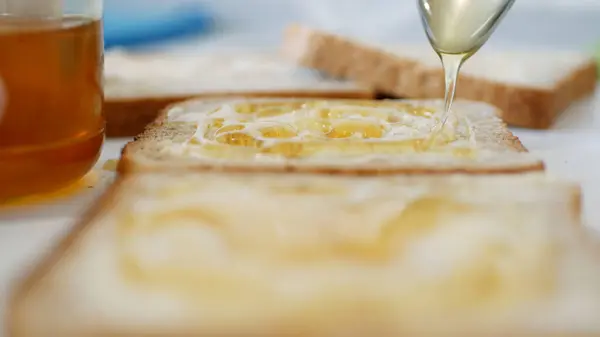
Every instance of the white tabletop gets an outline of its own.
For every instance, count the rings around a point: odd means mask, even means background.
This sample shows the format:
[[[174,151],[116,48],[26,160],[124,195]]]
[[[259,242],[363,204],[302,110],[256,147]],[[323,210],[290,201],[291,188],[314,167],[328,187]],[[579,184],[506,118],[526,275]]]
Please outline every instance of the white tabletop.
[[[9,287],[14,278],[22,274],[30,265],[50,248],[76,221],[79,215],[89,206],[110,180],[113,173],[100,169],[105,160],[118,158],[121,149],[128,139],[113,139],[106,142],[98,167],[94,172],[106,179],[98,182],[94,188],[86,189],[77,195],[46,205],[34,207],[28,207],[9,212],[0,213],[0,317],[2,317],[4,305],[9,292]],[[564,114],[553,130],[545,131],[537,131],[514,129],[515,133],[532,152],[540,155],[546,162],[550,174],[581,182],[584,189],[584,199],[585,216],[589,225],[600,230],[600,209],[594,207],[600,200],[600,135],[600,89],[594,97],[576,105]]]

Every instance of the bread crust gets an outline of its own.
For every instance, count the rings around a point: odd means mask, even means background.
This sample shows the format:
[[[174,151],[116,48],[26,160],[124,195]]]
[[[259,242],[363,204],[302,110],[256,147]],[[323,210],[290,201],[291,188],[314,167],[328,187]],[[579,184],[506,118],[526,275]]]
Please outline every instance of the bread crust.
[[[142,172],[163,172],[169,170],[208,172],[249,173],[257,173],[261,172],[286,174],[293,173],[306,173],[336,175],[371,176],[394,175],[398,174],[407,175],[434,175],[467,174],[471,175],[520,174],[545,171],[545,163],[537,162],[526,166],[499,168],[467,168],[469,167],[444,169],[424,168],[404,168],[382,167],[355,168],[339,167],[304,167],[288,165],[282,167],[251,165],[245,166],[208,163],[200,163],[182,166],[178,168],[170,167],[139,165],[133,157],[138,150],[141,142],[153,139],[160,131],[158,126],[150,126],[143,134],[135,138],[123,148],[120,160],[116,171],[122,175],[136,174]],[[517,146],[521,146],[518,139],[506,139]]]
[[[444,76],[441,68],[435,69],[409,58],[405,58],[338,36],[292,24],[286,31],[282,53],[303,66],[314,68],[336,77],[353,80],[373,88],[380,92],[397,97],[420,98],[440,98],[445,95],[441,80]],[[502,111],[502,118],[508,125],[537,129],[549,129],[560,113],[576,100],[592,94],[595,90],[597,81],[597,71],[595,62],[591,59],[561,81],[552,89],[543,89],[496,82],[464,74],[460,77],[456,97],[493,104]]]
[[[308,173],[342,175],[386,175],[403,174],[410,175],[433,174],[478,174],[482,175],[495,174],[519,174],[527,172],[545,171],[545,164],[541,161],[535,161],[528,165],[497,167],[449,167],[445,168],[423,167],[398,167],[391,165],[376,164],[368,166],[355,167],[341,166],[337,167],[333,165],[325,166],[297,165],[289,164],[276,166],[255,164],[251,165],[241,165],[211,162],[199,162],[192,164],[183,164],[177,167],[157,165],[140,165],[136,159],[136,154],[143,150],[146,145],[158,140],[179,138],[186,139],[192,136],[195,130],[193,127],[179,126],[175,127],[165,124],[168,112],[179,104],[174,104],[163,110],[158,116],[156,120],[148,125],[144,132],[137,136],[123,148],[121,158],[117,169],[120,174],[129,174],[140,172],[174,170],[172,169],[198,171],[237,172]],[[496,141],[517,152],[528,152],[519,139],[509,131],[503,124],[500,130],[495,130],[494,136]],[[206,104],[224,103],[232,100],[215,100],[205,100]]]

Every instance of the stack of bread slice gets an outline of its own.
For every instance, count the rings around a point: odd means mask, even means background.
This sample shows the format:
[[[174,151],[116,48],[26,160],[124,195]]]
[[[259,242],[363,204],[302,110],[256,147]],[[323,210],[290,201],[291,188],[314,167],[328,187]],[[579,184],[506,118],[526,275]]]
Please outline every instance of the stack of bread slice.
[[[105,87],[106,101],[104,107],[107,120],[107,135],[111,137],[129,137],[138,134],[165,106],[192,98],[254,97],[372,98],[376,96],[419,99],[443,97],[442,71],[438,57],[428,46],[404,45],[392,46],[367,43],[293,24],[286,30],[282,51],[233,49],[197,54],[148,53],[111,50],[105,56]],[[549,129],[559,116],[572,104],[593,94],[596,87],[598,71],[593,56],[577,52],[550,50],[527,51],[515,50],[510,51],[482,50],[468,61],[462,70],[457,93],[459,98],[489,103],[499,108],[502,113],[501,118],[510,125],[539,129]]]
[[[302,336],[311,337],[386,336],[600,336],[600,262],[596,242],[582,231],[580,186],[545,175],[543,162],[531,154],[505,126],[496,107],[486,103],[457,100],[447,131],[432,141],[430,130],[441,122],[442,102],[436,99],[391,100],[266,97],[262,98],[197,98],[168,106],[122,153],[117,181],[52,251],[14,287],[8,311],[9,337],[150,336]]]

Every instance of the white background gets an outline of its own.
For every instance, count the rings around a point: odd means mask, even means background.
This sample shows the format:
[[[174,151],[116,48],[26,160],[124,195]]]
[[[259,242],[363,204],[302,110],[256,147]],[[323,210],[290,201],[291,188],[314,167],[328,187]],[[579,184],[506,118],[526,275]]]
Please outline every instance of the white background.
[[[210,41],[219,40],[218,45],[237,44],[273,46],[280,41],[282,29],[291,22],[304,22],[319,28],[324,28],[389,43],[405,43],[424,42],[424,36],[417,13],[416,0],[105,0],[106,2],[143,8],[163,8],[176,7],[188,3],[199,3],[215,13],[220,33],[227,38],[218,40],[218,34],[203,38],[202,41]],[[586,49],[600,40],[600,0],[516,0],[511,11],[490,41],[489,46],[561,47],[566,48]],[[196,46],[204,48],[206,44]]]

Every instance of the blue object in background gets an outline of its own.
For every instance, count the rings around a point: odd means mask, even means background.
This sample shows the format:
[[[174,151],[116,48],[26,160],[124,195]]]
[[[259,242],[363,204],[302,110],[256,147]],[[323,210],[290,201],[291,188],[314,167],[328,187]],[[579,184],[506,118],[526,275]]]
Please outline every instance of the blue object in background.
[[[210,32],[213,21],[211,15],[196,3],[159,0],[128,1],[120,0],[105,0],[104,22],[105,48],[109,49],[113,47],[131,47],[160,42],[189,35],[195,35]]]

